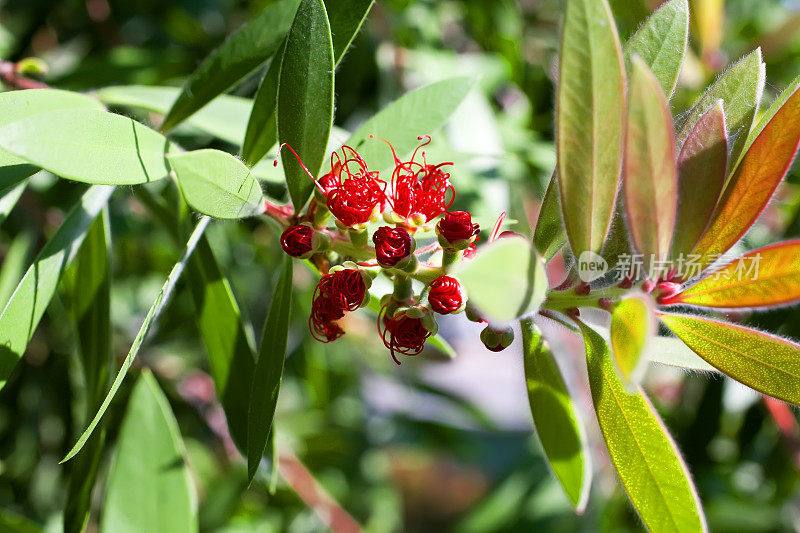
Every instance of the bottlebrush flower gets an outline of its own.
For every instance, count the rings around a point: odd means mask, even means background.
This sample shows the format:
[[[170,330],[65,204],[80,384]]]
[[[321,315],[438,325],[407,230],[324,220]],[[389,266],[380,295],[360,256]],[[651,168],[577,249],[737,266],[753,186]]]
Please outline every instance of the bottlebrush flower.
[[[437,233],[441,246],[446,249],[465,249],[473,242],[474,238],[480,231],[479,225],[472,223],[471,214],[465,211],[446,212],[443,217],[436,226]]]
[[[449,276],[444,275],[435,279],[430,285],[430,289],[428,297],[430,309],[439,314],[448,314],[456,312],[463,307],[464,300],[460,284],[456,279]]]
[[[385,345],[390,351],[392,358],[396,364],[401,365],[395,354],[399,353],[408,356],[415,356],[422,352],[426,340],[432,333],[426,325],[425,317],[413,317],[408,315],[406,311],[397,312],[394,316],[389,316],[386,305],[381,311],[378,318],[379,332]]]
[[[382,226],[373,234],[373,241],[375,245],[376,257],[378,264],[385,267],[393,267],[408,257],[413,253],[415,246],[415,242],[409,232],[401,228],[394,228],[387,226]]]
[[[444,171],[442,167],[453,163],[428,164],[423,150],[421,155],[422,163],[415,161],[418,151],[429,144],[431,140],[430,136],[425,135],[418,138],[425,141],[417,147],[409,161],[400,161],[392,145],[384,139],[391,149],[395,163],[389,194],[389,202],[395,214],[399,217],[417,224],[425,223],[440,215],[448,209],[454,200],[454,189],[450,181],[450,174]]]
[[[359,270],[350,268],[343,268],[322,276],[315,290],[312,300],[312,309],[309,321],[309,327],[314,338],[322,342],[331,342],[345,333],[336,322],[344,316],[346,311],[353,311],[365,304],[368,300],[369,277]]]
[[[283,231],[280,241],[284,252],[293,257],[302,258],[306,258],[310,256],[313,249],[312,242],[314,230],[310,226],[304,225],[295,225],[287,228]]]

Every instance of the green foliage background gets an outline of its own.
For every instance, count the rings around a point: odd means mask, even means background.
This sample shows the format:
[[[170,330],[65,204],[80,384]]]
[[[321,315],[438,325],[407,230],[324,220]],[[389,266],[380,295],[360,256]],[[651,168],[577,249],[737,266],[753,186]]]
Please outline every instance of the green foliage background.
[[[497,354],[472,347],[458,357],[502,360],[518,373],[519,390],[498,387],[491,377],[473,374],[463,388],[444,387],[429,375],[451,373],[454,364],[423,356],[396,369],[374,336],[372,320],[365,314],[354,319],[344,340],[322,346],[305,333],[313,280],[309,272],[296,267],[294,304],[283,387],[277,415],[278,447],[290,447],[331,495],[368,530],[558,530],[636,531],[640,526],[608,464],[595,465],[603,472],[583,517],[577,517],[551,475],[528,426],[495,415],[525,404],[520,347]],[[499,211],[507,208],[523,234],[536,212],[555,161],[552,144],[554,79],[561,1],[463,0],[419,1],[379,0],[337,71],[335,125],[352,131],[389,101],[422,84],[460,75],[480,76],[479,86],[429,148],[437,159],[455,161],[456,206],[470,209],[486,228]],[[55,87],[84,91],[115,85],[179,85],[224,38],[270,3],[221,0],[104,1],[15,0],[0,7],[0,57],[14,61],[30,56],[42,57],[51,68],[43,80]],[[187,449],[191,476],[198,493],[201,531],[317,531],[325,526],[283,479],[270,495],[268,475],[247,486],[247,468],[228,440],[193,315],[192,295],[182,281],[106,416],[106,451],[100,465],[91,528],[99,523],[107,474],[129,395],[143,366],[151,368],[174,412]],[[798,449],[780,433],[763,402],[723,378],[651,371],[645,382],[693,473],[712,531],[780,531],[799,527]],[[71,463],[58,465],[84,427],[86,393],[76,355],[78,343],[69,314],[75,300],[74,273],[63,282],[14,377],[0,394],[0,523],[16,531],[60,531]],[[690,57],[672,103],[677,111],[685,110],[726,63],[762,45],[768,73],[767,102],[797,75],[800,50],[800,7],[796,2],[727,0],[719,49],[709,31],[693,25]],[[107,214],[113,237],[111,308],[112,348],[117,369],[168,271],[182,252],[173,237],[146,212],[138,194],[116,194]],[[280,268],[276,229],[260,220],[214,223],[208,230],[211,246],[231,284],[247,324],[262,324]],[[0,230],[0,299],[4,303],[36,253],[83,191],[75,184],[40,172]],[[752,247],[800,234],[800,192],[794,170],[784,192],[746,242]],[[618,0],[612,3],[623,40],[629,36],[657,2]],[[800,310],[789,308],[758,315],[753,325],[800,339]],[[454,322],[444,324],[443,334],[457,346],[478,345],[478,329]],[[181,139],[185,148],[226,147],[223,142],[188,131]],[[233,94],[252,98],[266,68],[235,87]]]

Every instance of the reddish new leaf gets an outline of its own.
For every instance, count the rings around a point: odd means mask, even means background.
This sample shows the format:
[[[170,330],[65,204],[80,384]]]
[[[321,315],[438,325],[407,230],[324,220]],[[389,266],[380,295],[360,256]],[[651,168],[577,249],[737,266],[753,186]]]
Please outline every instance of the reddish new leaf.
[[[675,144],[672,121],[667,101],[656,78],[638,55],[632,58],[632,71],[628,95],[628,106],[624,161],[624,176],[623,180],[627,220],[633,242],[637,250],[648,258],[655,257],[659,258],[669,253],[676,214],[677,181],[675,157]]]
[[[775,244],[755,250],[729,263],[679,294],[662,301],[661,304],[688,304],[719,308],[746,308],[769,307],[793,303],[800,300],[800,239]]]
[[[800,345],[773,335],[732,324],[699,317],[684,315],[664,315],[659,317],[674,333],[696,353],[714,367],[736,380],[758,391],[794,404],[800,404]]]
[[[694,252],[701,255],[704,263],[710,263],[716,255],[726,252],[740,239],[753,224],[767,204],[789,168],[796,153],[800,139],[800,91],[795,90],[760,133],[742,159],[730,181],[708,229],[695,247]]]
[[[673,246],[673,256],[690,253],[710,223],[716,204],[723,192],[727,169],[727,136],[725,116],[722,100],[718,100],[716,104],[703,115],[690,131],[678,157],[678,190],[677,215]]]

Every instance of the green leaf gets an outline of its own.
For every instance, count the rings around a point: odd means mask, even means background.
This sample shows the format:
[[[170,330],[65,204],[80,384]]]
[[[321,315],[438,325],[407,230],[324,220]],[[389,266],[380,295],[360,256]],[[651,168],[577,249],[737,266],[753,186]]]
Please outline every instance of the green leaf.
[[[744,148],[741,154],[745,154],[758,136],[775,115],[796,91],[800,86],[800,75],[791,82],[788,87],[781,92],[775,100],[760,116],[758,121],[751,130]]]
[[[89,189],[72,209],[60,227],[43,248],[20,282],[11,298],[0,315],[0,389],[2,389],[25,350],[54,293],[64,270],[75,256],[91,224],[108,200],[114,188],[106,186],[97,186]]]
[[[549,261],[566,244],[567,239],[563,224],[560,205],[557,178],[555,171],[549,183],[544,196],[534,231],[533,241],[536,249],[545,261]]]
[[[225,152],[211,149],[205,149],[167,156],[171,168],[175,171],[182,192],[188,204],[196,211],[215,218],[228,219],[236,219],[255,215],[264,211],[264,198],[260,185],[245,165],[233,156]]]
[[[119,532],[159,532],[198,531],[198,514],[197,497],[185,460],[185,449],[176,420],[166,397],[149,371],[145,369],[132,393],[119,436],[116,456],[111,466],[103,509],[101,530]]]
[[[573,253],[577,257],[585,251],[600,252],[612,219],[621,168],[624,120],[625,80],[621,50],[615,24],[606,0],[569,0],[566,5],[566,12],[562,32],[556,118],[559,187],[566,231]]]
[[[23,276],[29,263],[28,258],[33,245],[33,238],[30,232],[22,232],[15,237],[10,243],[7,249],[0,268],[0,308],[4,308],[11,297],[20,280]]]
[[[0,224],[2,224],[16,204],[27,186],[27,180],[23,178],[21,181],[4,189],[0,190]],[[38,170],[30,165],[16,165],[17,168],[22,168],[27,169],[21,175],[27,174],[29,168],[32,174]],[[3,170],[13,167],[0,167],[0,174],[4,174]]]
[[[161,127],[161,131],[168,131],[200,109],[217,96],[223,93],[267,60],[276,52],[291,24],[298,5],[298,0],[281,0],[266,9],[230,37],[217,49],[209,55],[185,83],[180,94],[167,114]]]
[[[633,54],[640,56],[656,77],[665,95],[669,98],[674,91],[683,62],[687,47],[689,24],[689,6],[687,0],[671,0],[661,5],[659,9],[653,13],[626,43],[624,48],[626,60],[629,66]]]
[[[467,293],[469,298],[489,319],[500,322],[506,322],[537,310],[543,301],[547,285],[543,264],[525,238],[512,236],[501,238],[492,243],[481,247],[475,257],[468,261],[463,261],[454,271]]]
[[[109,369],[111,365],[110,278],[110,241],[108,213],[107,207],[95,220],[88,232],[75,260],[75,271],[72,296],[82,374],[81,391],[73,396],[78,397],[83,394],[86,408],[84,424],[89,421],[102,402],[109,379]],[[71,466],[67,489],[67,499],[64,512],[64,532],[82,532],[89,518],[92,492],[103,452],[105,436],[104,431],[98,431],[88,443],[83,452]]]
[[[690,253],[709,224],[718,201],[723,191],[726,178],[727,158],[727,134],[722,100],[718,100],[695,124],[683,145],[678,158],[678,207],[673,244],[673,258]]]
[[[249,480],[252,481],[267,447],[268,437],[271,431],[282,378],[286,352],[291,303],[293,262],[289,256],[284,256],[280,277],[277,281],[264,327],[258,359],[254,369],[248,414],[248,427],[247,450]]]
[[[26,517],[8,509],[0,509],[0,531],[7,533],[44,533],[42,527],[26,518]]]
[[[274,145],[277,140],[277,121],[276,116],[278,84],[284,51],[283,46],[277,53],[260,85],[254,101],[253,111],[249,119],[241,153],[242,159],[251,167],[258,163]],[[334,56],[334,68],[338,65],[365,19],[375,0],[328,0],[325,4],[330,23]]]
[[[551,467],[570,501],[579,513],[582,513],[588,500],[591,477],[590,457],[585,432],[576,408],[570,396],[553,355],[541,333],[531,319],[520,321],[523,340],[524,369],[530,407],[537,435]]]
[[[796,90],[775,113],[759,134],[744,156],[731,177],[708,228],[695,246],[694,252],[701,255],[701,264],[711,263],[716,255],[725,253],[737,242],[756,221],[788,171],[797,152],[800,139],[800,90]]]
[[[612,312],[610,330],[610,340],[615,364],[626,387],[634,386],[640,382],[645,370],[647,361],[646,352],[650,339],[655,335],[657,328],[653,302],[651,298],[642,294],[635,293],[617,303]]]
[[[706,531],[707,528],[698,497],[685,464],[661,420],[643,392],[628,393],[617,375],[607,344],[598,333],[581,323],[585,343],[591,393],[598,421],[612,461],[634,507],[639,514],[646,528],[652,533],[680,531]]]
[[[325,4],[330,24],[334,53],[335,65],[339,63],[361,27],[375,0],[327,0]]]
[[[250,116],[247,123],[244,139],[242,143],[241,156],[243,160],[248,166],[252,167],[260,161],[276,143],[278,137],[276,112],[277,108],[278,89],[281,67],[285,50],[285,42],[273,59],[257,91]]]
[[[194,303],[197,327],[208,357],[211,375],[224,410],[231,436],[241,452],[246,453],[249,398],[255,363],[255,352],[251,338],[247,334],[239,309],[228,281],[222,272],[207,239],[203,237],[198,244],[196,253],[187,266],[187,283]]]
[[[800,404],[800,345],[782,338],[759,331],[732,324],[695,316],[661,314],[660,318],[676,335],[702,358],[717,369],[738,381],[765,394],[778,398],[796,405]]]
[[[245,128],[253,106],[253,101],[247,98],[228,95],[219,95],[201,109],[185,120],[185,124],[205,133],[237,146],[241,144],[242,132]],[[97,96],[101,101],[109,105],[144,109],[156,113],[165,114],[176,100],[181,89],[177,87],[163,87],[130,85],[109,87],[97,91]]]
[[[72,448],[61,462],[65,462],[71,459],[82,449],[98,424],[116,394],[133,362],[152,325],[160,316],[175,288],[189,259],[192,255],[210,220],[205,216],[196,226],[187,243],[184,254],[180,261],[174,265],[172,269],[152,304],[137,334],[125,359],[102,403],[91,421]]]
[[[715,106],[718,100],[722,99],[726,117],[728,136],[730,140],[729,171],[733,171],[745,145],[761,98],[765,81],[765,66],[762,60],[761,50],[758,48],[727,69],[706,91],[693,106],[682,124],[678,124],[677,145],[682,146],[694,125],[711,107]]]
[[[669,255],[677,208],[677,173],[675,159],[675,146],[671,116],[667,102],[657,80],[638,56],[632,58],[632,71],[628,93],[628,109],[623,173],[624,203],[627,214],[627,223],[634,246],[645,258],[648,263],[653,258],[661,258]]]
[[[161,179],[167,175],[164,158],[170,143],[160,134],[129,118],[103,111],[75,108],[40,113],[0,127],[0,147],[36,165],[64,178],[87,183],[120,185],[144,183]]]
[[[345,144],[357,149],[371,169],[383,170],[392,166],[394,161],[388,147],[378,139],[369,139],[370,135],[388,140],[394,147],[399,157],[411,152],[420,143],[418,137],[432,132],[444,124],[471,90],[475,80],[465,77],[458,77],[443,80],[424,86],[405,94],[384,108],[368,120],[352,134]]]
[[[327,14],[322,0],[302,0],[296,16],[288,35],[281,69],[278,96],[278,136],[281,143],[286,143],[292,147],[312,175],[316,176],[322,165],[333,119],[334,87],[334,65],[333,48]],[[291,152],[287,150],[282,152],[282,157],[289,193],[296,210],[301,209],[311,194],[314,184]]]

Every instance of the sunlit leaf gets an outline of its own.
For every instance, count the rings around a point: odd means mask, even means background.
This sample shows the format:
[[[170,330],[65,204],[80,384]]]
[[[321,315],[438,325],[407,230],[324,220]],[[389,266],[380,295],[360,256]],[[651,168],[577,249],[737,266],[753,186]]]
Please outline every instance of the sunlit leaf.
[[[27,182],[26,177],[4,189],[0,190],[0,225],[5,220],[18,201],[27,186]],[[29,165],[16,165],[17,168],[26,169],[20,173],[23,175],[28,174],[29,169],[31,174],[38,170],[34,167]],[[12,167],[1,167],[0,174],[3,174],[3,170]]]
[[[161,127],[162,131],[168,131],[197,111],[217,96],[223,93],[271,57],[279,47],[291,25],[299,0],[280,0],[266,9],[230,37],[217,49],[212,52],[186,81],[179,96],[167,114]]]
[[[6,250],[0,269],[0,308],[5,307],[13,293],[17,285],[23,276],[29,263],[29,254],[33,246],[34,237],[29,232],[22,232],[13,239],[9,244]]]
[[[106,186],[96,186],[89,189],[68,214],[61,226],[42,249],[20,282],[11,298],[0,315],[0,390],[4,386],[14,368],[22,356],[58,285],[59,280],[64,270],[75,256],[91,224],[108,200],[114,188]]]
[[[242,135],[253,106],[253,101],[247,98],[229,95],[219,95],[185,120],[184,124],[195,128],[201,132],[218,138],[234,145],[241,145]],[[175,101],[181,91],[179,87],[145,86],[129,85],[131,86],[116,86],[104,88],[97,92],[97,97],[103,102],[111,106],[131,107],[138,108],[165,115]]]
[[[725,185],[727,164],[727,133],[722,100],[718,100],[694,125],[682,147],[678,159],[678,207],[673,244],[673,256],[678,257],[691,251],[709,224],[718,200],[722,194]]]
[[[85,410],[81,423],[87,423],[101,405],[109,379],[109,369],[111,364],[110,273],[110,234],[108,210],[104,209],[103,213],[95,219],[87,234],[75,260],[75,268],[71,293],[72,305],[76,326],[82,376],[81,391],[74,396],[84,398]],[[105,431],[97,431],[85,446],[84,451],[70,466],[66,503],[64,510],[64,532],[81,532],[88,520],[91,507],[91,498],[104,448]]]
[[[567,241],[562,219],[558,190],[557,175],[554,173],[550,180],[544,196],[534,231],[533,242],[538,252],[545,261],[549,261]]]
[[[672,120],[668,105],[657,80],[638,56],[632,58],[632,72],[628,92],[628,106],[623,169],[623,183],[628,225],[633,243],[637,250],[647,258],[660,258],[669,254],[677,207],[677,181]]]
[[[600,335],[587,326],[581,324],[585,342],[591,392],[596,415],[611,458],[624,488],[647,529],[653,533],[680,531],[703,531],[707,529],[699,499],[687,468],[665,426],[641,389],[633,393],[627,392],[614,367],[608,346]]]
[[[634,54],[640,56],[656,77],[665,95],[671,96],[675,88],[687,48],[689,21],[689,6],[687,0],[671,0],[666,2],[646,20],[644,24],[627,40],[624,49],[628,62]]]
[[[789,304],[800,300],[800,240],[793,240],[770,245],[750,252],[718,269],[684,291],[670,298],[663,300],[662,304],[686,304],[722,308],[747,308],[770,307]]]
[[[169,165],[175,172],[184,197],[189,205],[198,212],[215,218],[234,219],[252,216],[263,212],[264,198],[260,185],[247,167],[240,161],[228,153],[211,149],[205,149],[168,156]]]
[[[278,96],[278,137],[281,143],[286,143],[293,148],[312,175],[316,175],[322,166],[333,119],[334,81],[334,60],[330,29],[324,3],[320,0],[302,0],[287,38],[281,69]],[[307,202],[314,184],[289,150],[283,150],[282,156],[288,189],[293,204],[298,211]]]
[[[774,335],[732,324],[695,316],[661,314],[660,318],[679,338],[710,364],[729,376],[746,385],[761,392],[794,404],[800,404],[800,345]]]
[[[93,433],[117,392],[140,349],[153,323],[157,321],[173,292],[186,266],[187,261],[192,255],[210,219],[205,216],[197,225],[187,243],[185,252],[180,261],[174,265],[153,302],[110,388],[93,418],[76,443],[61,462],[65,462],[71,459],[81,450]]]
[[[166,397],[149,371],[145,370],[133,390],[119,436],[116,455],[111,466],[103,508],[101,530],[119,532],[196,531],[198,527],[198,512],[197,497],[184,457],[186,453],[177,422]]]
[[[164,156],[171,146],[165,137],[130,118],[99,110],[74,108],[43,112],[0,127],[0,147],[37,166],[64,178],[87,183],[119,185],[144,183],[161,179],[167,175]]]
[[[695,247],[695,253],[702,254],[704,259],[726,252],[740,239],[756,220],[767,204],[791,165],[800,141],[800,91],[795,91],[765,126],[742,159],[732,176],[708,229]]]
[[[765,79],[765,69],[760,48],[758,48],[727,69],[705,92],[694,105],[679,128],[676,137],[678,146],[682,146],[697,120],[722,98],[730,142],[730,152],[729,159],[732,163],[729,170],[733,170],[735,164],[743,150],[762,96]]]
[[[335,64],[339,63],[361,27],[369,12],[375,0],[326,0],[325,5],[330,23],[334,53]]]
[[[614,308],[611,315],[610,340],[614,361],[623,381],[629,389],[640,381],[646,367],[648,346],[649,342],[656,332],[656,322],[652,298],[639,294],[633,294],[621,300]]]
[[[526,239],[519,237],[505,237],[485,246],[481,247],[473,259],[461,263],[455,270],[455,274],[460,280],[470,299],[489,319],[501,322],[506,322],[529,313],[538,309],[542,302],[547,288],[547,281],[542,262],[538,257]]]
[[[287,345],[292,291],[292,259],[288,256],[284,256],[280,277],[277,281],[265,323],[257,362],[254,369],[248,414],[248,429],[247,448],[248,470],[249,480],[253,479],[267,447],[268,436],[273,429],[273,420],[282,378]]]
[[[392,166],[393,159],[389,148],[377,138],[386,139],[392,144],[400,157],[411,152],[420,143],[418,136],[431,133],[444,124],[462,102],[474,85],[475,79],[464,77],[446,79],[432,83],[405,94],[382,109],[368,120],[351,135],[344,143],[357,149],[370,168],[381,171]],[[370,139],[369,135],[374,135],[377,139]]]
[[[521,328],[523,339],[524,369],[530,407],[537,435],[551,467],[573,506],[581,513],[585,508],[591,483],[591,467],[585,433],[575,405],[570,396],[552,353],[538,328],[529,319],[521,321]]]
[[[562,35],[556,117],[559,187],[566,230],[573,253],[578,256],[585,251],[599,252],[607,235],[614,208],[621,167],[623,137],[625,76],[619,40],[614,21],[606,0],[571,0],[567,3]]]

